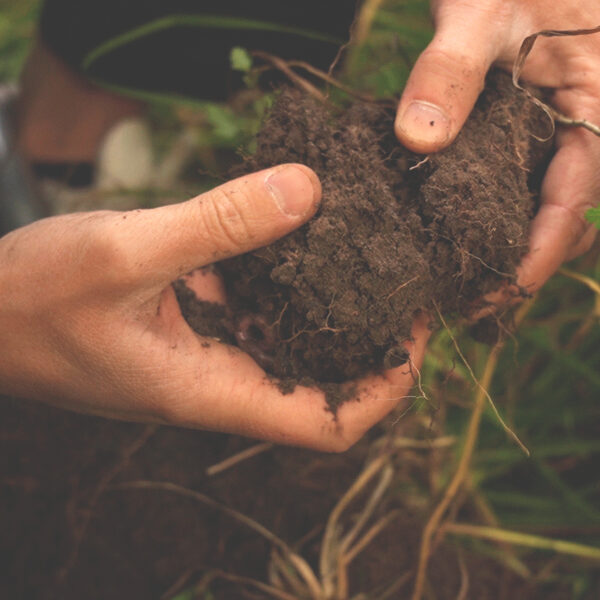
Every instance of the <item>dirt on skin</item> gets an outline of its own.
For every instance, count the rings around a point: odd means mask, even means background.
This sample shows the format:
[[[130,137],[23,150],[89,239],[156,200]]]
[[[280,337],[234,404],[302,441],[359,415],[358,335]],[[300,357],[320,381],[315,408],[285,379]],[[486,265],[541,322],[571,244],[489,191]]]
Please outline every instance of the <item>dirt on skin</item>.
[[[239,346],[292,390],[296,382],[338,383],[402,364],[408,359],[402,343],[410,338],[411,323],[418,310],[464,315],[471,312],[484,294],[514,279],[515,269],[527,248],[529,223],[535,211],[540,178],[551,143],[538,141],[548,135],[549,125],[546,116],[512,85],[509,75],[493,71],[466,125],[448,150],[424,157],[404,149],[393,135],[394,108],[360,102],[337,114],[295,89],[282,92],[259,133],[256,152],[243,167],[248,172],[287,162],[303,163],[314,169],[322,181],[323,199],[317,215],[306,225],[271,245],[219,264],[227,287],[228,316],[220,320],[222,339],[229,342],[233,333]],[[205,313],[206,303],[198,304],[188,298],[181,304],[184,315],[200,334],[207,334],[206,325],[215,322]],[[339,401],[330,394],[329,402]]]

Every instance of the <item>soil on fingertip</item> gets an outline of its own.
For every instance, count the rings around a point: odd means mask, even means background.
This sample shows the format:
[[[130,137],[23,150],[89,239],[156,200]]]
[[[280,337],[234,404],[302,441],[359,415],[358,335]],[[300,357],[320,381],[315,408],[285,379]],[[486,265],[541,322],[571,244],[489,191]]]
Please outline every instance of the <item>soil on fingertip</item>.
[[[390,104],[358,103],[336,113],[298,90],[281,91],[257,138],[257,152],[246,160],[242,172],[250,172],[288,162],[304,163],[319,175],[324,192],[317,215],[300,229],[266,247],[219,264],[226,285],[228,308],[220,323],[223,341],[234,342],[291,390],[296,383],[337,384],[405,363],[408,357],[403,344],[410,339],[413,319],[420,310],[465,316],[481,304],[483,295],[515,279],[515,270],[527,248],[529,224],[535,212],[539,183],[551,144],[540,140],[548,135],[549,124],[544,114],[502,72],[492,72],[471,116],[454,143],[446,151],[426,156],[417,155],[400,146],[393,133],[395,110]],[[199,334],[214,333],[214,320],[206,311],[207,303],[198,303],[180,291],[181,311]],[[327,398],[332,406],[344,399],[330,391]]]

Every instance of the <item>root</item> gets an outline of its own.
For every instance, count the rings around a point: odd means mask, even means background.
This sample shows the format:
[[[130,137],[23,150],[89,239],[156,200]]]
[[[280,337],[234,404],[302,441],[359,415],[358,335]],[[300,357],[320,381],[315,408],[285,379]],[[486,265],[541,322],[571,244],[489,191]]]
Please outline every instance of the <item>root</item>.
[[[387,296],[386,295],[386,300],[389,300],[388,301],[397,293],[402,289],[418,279],[419,279],[419,275],[415,276],[409,280],[401,284]]]
[[[487,390],[486,387],[481,384],[475,375],[470,365],[461,350],[455,338],[449,328],[436,303],[434,302],[434,306],[443,325],[447,331],[459,356],[467,369],[472,379],[487,400],[494,414],[505,431],[523,451],[529,458],[530,453],[527,448],[521,441],[516,434],[505,422],[501,416],[495,404]]]
[[[159,425],[147,425],[136,438],[123,448],[118,459],[98,481],[85,508],[75,506],[75,518],[80,520],[74,527],[72,546],[67,559],[59,571],[57,577],[57,582],[60,584],[65,581],[77,561],[81,544],[84,538],[95,508],[100,497],[108,487],[110,483],[129,463],[131,459],[146,443],[158,429]]]
[[[416,379],[413,374],[413,378],[415,385],[416,385],[420,395],[417,398],[425,400],[429,406],[431,406],[433,410],[439,410],[439,405],[437,406],[433,403],[422,387],[422,378],[420,370],[415,366],[409,356],[409,366],[411,374],[412,375],[413,370],[416,371]]]
[[[273,448],[274,444],[269,442],[264,442],[252,446],[218,463],[209,467],[205,470],[205,474],[210,477],[222,472],[246,460]]]
[[[325,95],[315,86],[304,78],[298,75],[290,66],[288,62],[276,56],[260,51],[253,51],[252,56],[263,59],[282,72],[295,84],[300,88],[323,104],[333,109],[333,107]]]
[[[322,542],[320,560],[320,573],[323,584],[323,589],[327,598],[331,598],[335,589],[335,582],[338,571],[337,559],[338,553],[337,549],[338,523],[343,512],[350,503],[365,487],[376,474],[389,464],[389,456],[386,452],[371,462],[342,497],[329,516]]]
[[[408,168],[410,169],[407,170],[411,171],[415,170],[426,164],[429,160],[429,155],[428,155],[423,159],[421,160],[414,165]]]
[[[370,103],[377,102],[376,98],[369,94],[357,91],[333,77],[332,75],[321,70],[304,61],[292,60],[285,60],[278,57],[262,51],[253,51],[252,55],[265,61],[286,75],[292,82],[332,110],[339,109],[329,101],[326,95],[321,92],[318,88],[294,71],[293,68],[301,69],[328,84],[339,89],[350,96],[363,102]]]
[[[288,544],[258,522],[234,509],[224,505],[201,493],[166,481],[152,481],[138,480],[115,485],[110,489],[117,490],[159,490],[166,491],[190,498],[226,514],[258,533],[279,549],[302,579],[307,591],[308,597],[314,600],[320,600],[324,597],[321,585],[308,563],[300,556],[294,552]],[[281,598],[291,598],[282,592],[274,596]],[[269,587],[264,584],[259,584]]]
[[[524,39],[522,43],[516,60],[513,66],[512,79],[513,85],[518,89],[524,92],[530,100],[547,114],[551,122],[552,130],[548,140],[554,135],[555,129],[555,123],[571,127],[581,127],[600,137],[600,126],[583,119],[572,118],[564,115],[532,94],[529,90],[520,85],[519,80],[524,64],[538,37],[554,37],[569,36],[588,35],[600,32],[600,26],[588,29],[564,30],[543,30],[533,34]]]

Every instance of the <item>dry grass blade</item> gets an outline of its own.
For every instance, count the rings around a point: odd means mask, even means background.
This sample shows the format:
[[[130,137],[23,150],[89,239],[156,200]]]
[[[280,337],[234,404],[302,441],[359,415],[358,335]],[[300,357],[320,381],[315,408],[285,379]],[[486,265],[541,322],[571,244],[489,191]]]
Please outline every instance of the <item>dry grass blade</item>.
[[[475,375],[470,365],[463,354],[457,342],[440,311],[436,304],[434,302],[434,306],[441,321],[448,333],[458,354],[468,371],[475,384],[484,395],[488,402],[494,414],[506,433],[509,435],[529,458],[530,454],[528,449],[521,441],[513,430],[505,423],[487,389],[488,385],[482,385]]]
[[[519,80],[521,74],[526,60],[532,49],[538,37],[557,37],[587,35],[598,33],[600,32],[600,26],[589,29],[561,30],[544,30],[534,33],[523,40],[517,57],[513,66],[512,79],[514,86],[525,93],[531,101],[544,111],[550,118],[552,125],[552,132],[550,138],[554,133],[554,124],[557,122],[563,125],[574,127],[581,127],[586,129],[600,137],[600,126],[592,123],[584,119],[579,119],[571,118],[560,113],[553,108],[534,96],[530,91],[520,85]]]
[[[459,523],[448,523],[444,525],[443,529],[448,532],[459,535],[464,535],[535,548],[540,549],[553,550],[559,553],[574,555],[583,558],[600,561],[600,548],[585,545],[561,540],[557,540],[536,535],[526,534],[519,532],[505,530],[498,528],[488,527]]]
[[[393,478],[394,472],[393,467],[388,463],[383,470],[379,481],[356,522],[348,534],[347,533],[336,548],[337,554],[337,595],[340,600],[344,600],[348,595],[348,588],[347,567],[355,555],[350,558],[348,550],[379,504],[385,492],[388,488]],[[368,532],[365,537],[369,536]]]
[[[226,506],[199,492],[169,482],[138,480],[115,485],[110,489],[129,489],[160,490],[169,492],[193,499],[222,512],[228,515],[252,529],[279,548],[302,577],[314,600],[321,600],[324,596],[320,583],[308,563],[294,552],[284,541],[253,519],[231,508]]]
[[[562,267],[558,272],[562,274],[585,285],[592,291],[597,295],[597,300],[600,299],[600,283],[589,277],[566,268]]]
[[[456,597],[456,600],[467,600],[468,596],[469,588],[469,575],[464,558],[463,553],[459,548],[457,555],[459,567],[461,578],[461,583],[459,591]]]
[[[443,518],[454,499],[467,480],[470,464],[477,440],[481,420],[486,402],[486,388],[490,385],[503,345],[502,339],[492,349],[489,354],[481,381],[478,387],[474,405],[468,425],[463,448],[456,471],[441,500],[430,517],[423,530],[416,577],[412,600],[421,600],[425,589],[427,566],[431,553],[432,539],[438,529]],[[515,324],[519,324],[532,306],[534,299],[523,303],[515,317]]]
[[[284,60],[278,57],[265,52],[256,50],[252,52],[252,55],[265,61],[283,72],[290,80],[310,94],[325,104],[330,105],[325,95],[308,81],[293,71],[293,68],[301,69],[307,72],[328,84],[338,88],[347,94],[364,102],[376,102],[375,97],[369,94],[359,92],[346,85],[331,75],[319,69],[304,61],[292,60]]]
[[[70,571],[76,563],[80,546],[86,532],[95,507],[101,495],[108,487],[117,474],[127,466],[132,458],[158,430],[158,425],[152,424],[144,427],[141,433],[123,448],[115,464],[101,477],[92,493],[85,510],[81,511],[81,519],[75,528],[72,547],[67,559],[65,563],[59,571],[56,579],[60,582],[66,579]]]
[[[265,52],[259,51],[253,51],[251,55],[262,59],[269,63],[286,75],[290,80],[302,89],[324,104],[330,107],[330,104],[326,96],[316,87],[311,83],[293,71],[285,60]]]
[[[456,438],[453,436],[443,436],[432,439],[426,439],[422,440],[396,436],[390,439],[386,436],[379,439],[372,444],[376,447],[386,446],[390,448],[399,450],[408,449],[421,449],[425,450],[444,449],[453,446],[456,442]]]
[[[373,539],[401,514],[401,510],[393,510],[374,524],[356,544],[345,553],[338,556],[337,600],[347,600],[349,591],[347,568],[360,552],[370,544]]]
[[[367,39],[373,23],[376,14],[383,2],[383,0],[365,0],[356,23],[355,32],[355,36],[357,45],[363,44]]]
[[[241,462],[273,448],[273,443],[267,442],[263,442],[252,446],[212,466],[207,468],[205,472],[207,476],[213,476],[234,466]]]
[[[378,484],[373,492],[359,518],[349,533],[343,539],[340,544],[340,551],[344,554],[354,541],[359,533],[371,516],[378,505],[383,495],[389,486],[393,478],[394,471],[392,466],[389,463],[383,470]]]
[[[412,575],[412,571],[407,571],[399,577],[380,595],[375,600],[389,600],[392,598],[396,599],[399,591],[409,582]]]
[[[387,463],[390,457],[386,454],[382,454],[366,467],[331,512],[327,523],[322,542],[320,560],[320,570],[323,589],[327,598],[332,597],[335,589],[334,581],[337,570],[337,546],[338,524],[340,516],[353,499],[361,492],[368,483]]]
[[[436,507],[424,528],[422,538],[417,572],[412,600],[421,600],[424,589],[427,566],[431,552],[431,541],[444,515],[466,479],[476,441],[485,404],[484,386],[489,385],[501,350],[501,344],[497,344],[490,353],[482,379],[482,385],[477,393],[475,404],[468,427],[464,446],[457,469],[440,502]]]
[[[360,92],[351,88],[329,74],[319,69],[304,61],[293,60],[286,63],[291,67],[295,67],[300,68],[329,84],[341,90],[349,95],[365,102],[376,102],[376,98],[370,94]]]
[[[275,548],[271,556],[270,572],[272,576],[271,584],[278,589],[290,589],[299,598],[307,597],[310,595],[305,585],[296,574],[295,570],[291,568],[289,564],[279,553]]]
[[[346,566],[348,566],[365,547],[390,523],[396,519],[401,514],[401,510],[394,510],[389,513],[376,522],[354,546],[350,548],[343,558]]]

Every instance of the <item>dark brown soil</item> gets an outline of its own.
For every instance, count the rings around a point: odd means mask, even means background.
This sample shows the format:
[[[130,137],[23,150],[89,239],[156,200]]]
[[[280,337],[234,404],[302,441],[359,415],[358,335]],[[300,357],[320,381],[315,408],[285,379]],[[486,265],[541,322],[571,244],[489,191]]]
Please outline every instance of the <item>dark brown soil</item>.
[[[495,71],[456,142],[446,151],[426,157],[415,155],[399,145],[393,134],[394,109],[379,105],[358,103],[338,115],[296,90],[283,91],[259,133],[256,154],[248,159],[243,169],[251,171],[286,162],[300,162],[314,169],[323,183],[323,201],[318,213],[308,224],[276,243],[219,265],[227,286],[230,322],[221,321],[224,336],[234,333],[239,346],[252,355],[262,367],[291,386],[298,381],[340,382],[404,363],[408,359],[402,344],[409,338],[414,313],[422,309],[450,314],[468,314],[485,293],[514,278],[515,269],[527,248],[528,226],[534,212],[539,173],[549,146],[535,139],[548,134],[547,118],[512,85],[508,75]],[[206,334],[202,316],[205,307],[186,302],[182,310],[199,333]]]
[[[255,532],[221,512],[181,496],[158,490],[123,490],[115,484],[139,479],[170,482],[196,490],[254,519],[289,543],[316,569],[324,526],[331,511],[370,457],[373,438],[383,433],[379,427],[344,455],[326,455],[305,450],[277,447],[214,476],[207,476],[205,469],[256,443],[236,436],[163,427],[152,433],[146,426],[112,421],[65,412],[42,405],[0,398],[0,598],[15,600],[168,600],[204,580],[195,593],[178,596],[187,600],[270,599],[247,584],[205,579],[210,573],[225,572],[267,583],[272,545]],[[365,598],[378,598],[383,590],[415,567],[422,528],[431,506],[426,502],[430,456],[406,449],[397,455],[395,492],[376,510],[372,522],[397,507],[402,515],[386,527],[355,560],[350,571],[351,597],[363,592]],[[499,562],[460,544],[469,579],[469,597],[481,600],[566,600],[573,597],[571,584],[552,578],[546,585],[530,583]],[[461,587],[459,557],[454,542],[450,538],[436,550],[427,575],[432,591],[439,600],[455,600]],[[416,420],[403,419],[402,434],[412,437],[430,436]],[[342,520],[347,529],[373,489],[369,488]],[[414,578],[409,578],[392,598],[409,598]],[[536,573],[549,559],[544,554],[527,562]],[[597,584],[586,598],[597,598]],[[418,498],[422,508],[417,509],[409,498]],[[437,459],[450,460],[445,450]]]

